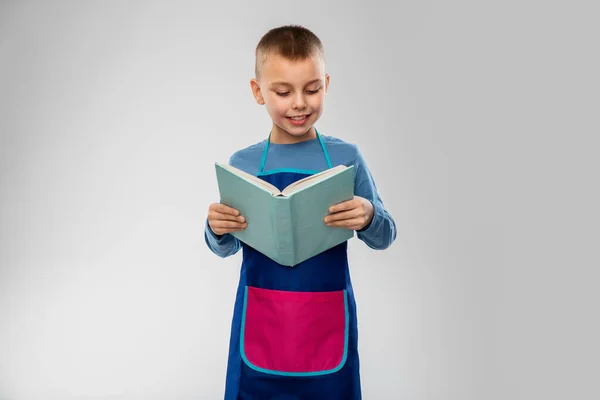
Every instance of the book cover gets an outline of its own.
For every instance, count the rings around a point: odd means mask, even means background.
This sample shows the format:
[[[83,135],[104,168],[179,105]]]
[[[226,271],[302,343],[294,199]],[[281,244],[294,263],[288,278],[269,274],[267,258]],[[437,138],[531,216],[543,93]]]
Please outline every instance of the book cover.
[[[230,233],[235,237],[282,265],[293,266],[353,237],[355,232],[349,229],[328,227],[323,221],[330,206],[354,198],[354,182],[353,167],[339,166],[294,183],[282,191],[258,178],[230,166],[215,163],[217,179],[222,204],[235,208],[246,218],[248,225],[244,231]]]

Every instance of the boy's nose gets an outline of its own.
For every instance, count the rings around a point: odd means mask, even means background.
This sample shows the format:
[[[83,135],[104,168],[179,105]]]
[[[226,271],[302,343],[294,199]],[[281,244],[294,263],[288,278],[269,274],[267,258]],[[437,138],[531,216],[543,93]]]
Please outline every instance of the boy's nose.
[[[306,102],[303,96],[301,95],[299,95],[294,98],[293,108],[296,109],[304,109],[306,106]]]

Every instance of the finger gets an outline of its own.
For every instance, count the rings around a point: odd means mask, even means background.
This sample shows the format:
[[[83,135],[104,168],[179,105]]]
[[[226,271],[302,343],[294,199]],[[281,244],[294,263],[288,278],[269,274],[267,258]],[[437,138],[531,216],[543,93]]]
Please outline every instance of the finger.
[[[347,201],[336,204],[330,207],[328,211],[331,213],[335,213],[341,211],[349,210],[357,207],[357,203],[356,199],[352,199]]]
[[[247,223],[241,223],[233,221],[221,220],[214,220],[216,221],[212,221],[211,226],[213,226],[217,228],[224,228],[239,229],[243,228],[247,226]]]
[[[221,212],[210,210],[208,216],[209,221],[214,220],[221,220],[236,221],[242,223],[246,222],[245,221],[245,217],[241,216],[242,215],[236,216],[229,214],[223,213],[219,213]]]
[[[333,227],[351,229],[355,230],[356,229],[361,226],[361,223],[362,219],[358,218],[354,218],[352,219],[348,219],[336,221],[327,224],[328,226]]]
[[[363,214],[362,210],[360,208],[356,208],[347,211],[343,211],[332,214],[329,215],[324,218],[324,222],[326,223],[330,223],[334,221],[339,221],[343,220],[356,218]]]
[[[247,227],[247,223],[240,223],[232,221],[217,220],[211,222],[210,225],[213,230],[217,229],[222,230],[242,230],[246,228]]]
[[[243,231],[245,229],[216,229],[218,230],[214,231],[217,235],[221,236],[228,233]]]
[[[225,214],[236,216],[240,216],[240,212],[234,208],[231,207],[224,204],[219,203],[216,203],[212,204],[211,209],[215,211],[220,213]]]

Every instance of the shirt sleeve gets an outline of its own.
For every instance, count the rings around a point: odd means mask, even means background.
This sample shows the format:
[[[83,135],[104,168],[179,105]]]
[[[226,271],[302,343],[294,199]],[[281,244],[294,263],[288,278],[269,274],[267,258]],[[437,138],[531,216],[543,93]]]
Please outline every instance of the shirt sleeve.
[[[393,243],[396,238],[396,226],[393,218],[385,208],[383,202],[378,193],[375,182],[371,174],[361,153],[357,147],[354,164],[355,172],[355,195],[362,197],[368,200],[372,203],[374,210],[374,214],[370,224],[357,232],[357,237],[371,248],[378,250],[382,250],[387,248]]]
[[[240,240],[228,233],[221,235],[215,234],[210,227],[207,218],[205,224],[205,241],[211,251],[219,257],[224,258],[234,255],[240,250],[241,246]],[[229,164],[234,166],[234,160],[235,154],[230,157]]]
[[[236,254],[240,249],[241,245],[238,239],[228,233],[221,235],[216,235],[212,230],[208,224],[208,220],[207,218],[205,228],[205,241],[212,252],[221,258],[225,258],[232,255]]]

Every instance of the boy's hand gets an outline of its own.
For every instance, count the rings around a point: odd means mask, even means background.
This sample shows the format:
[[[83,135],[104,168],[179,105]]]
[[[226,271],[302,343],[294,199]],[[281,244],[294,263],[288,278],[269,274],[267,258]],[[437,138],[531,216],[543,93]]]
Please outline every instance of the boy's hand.
[[[354,230],[360,230],[369,224],[373,218],[374,210],[372,203],[368,200],[359,196],[355,196],[352,200],[347,201],[334,205],[329,208],[330,214],[323,220],[327,225],[333,227],[341,227]]]
[[[211,229],[215,234],[220,236],[231,232],[244,230],[247,226],[247,224],[244,217],[240,215],[240,211],[220,203],[214,203],[209,206],[208,218],[208,222]]]

